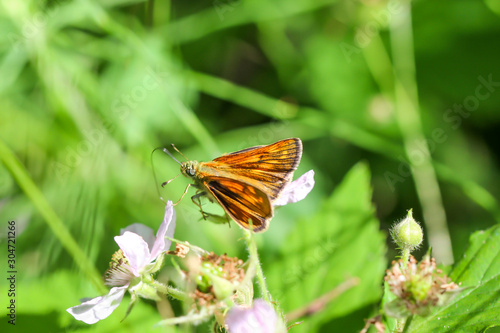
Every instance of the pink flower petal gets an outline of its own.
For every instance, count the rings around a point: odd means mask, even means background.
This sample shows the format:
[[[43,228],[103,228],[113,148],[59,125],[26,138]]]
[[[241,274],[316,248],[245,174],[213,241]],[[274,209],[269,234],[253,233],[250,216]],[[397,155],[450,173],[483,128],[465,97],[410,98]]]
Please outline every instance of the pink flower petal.
[[[114,237],[115,241],[123,252],[125,256],[128,260],[133,274],[136,276],[140,276],[140,272],[142,268],[149,264],[150,260],[150,252],[147,244],[142,237],[132,232],[126,231],[123,235]]]
[[[171,244],[171,240],[165,240],[165,236],[173,237],[175,229],[176,223],[176,215],[171,201],[168,201],[165,208],[165,212],[163,221],[158,230],[156,235],[156,239],[152,248],[151,253],[150,261],[154,260],[161,252],[166,251],[170,248]]]
[[[304,174],[296,180],[287,185],[287,187],[283,191],[278,199],[274,202],[274,206],[283,206],[290,203],[294,203],[299,201],[305,198],[313,188],[315,184],[314,177],[314,170],[310,170]]]
[[[139,223],[134,223],[134,224],[127,226],[127,227],[120,230],[120,235],[122,235],[127,231],[129,231],[136,234],[140,236],[145,240],[148,245],[149,249],[152,249],[155,239],[153,229],[143,224]]]
[[[275,333],[278,319],[273,307],[262,299],[256,299],[252,308],[237,306],[231,309],[226,318],[225,321],[228,327],[230,333],[251,333],[255,332],[264,333]]]
[[[82,321],[88,324],[93,324],[100,320],[107,318],[119,305],[128,287],[128,284],[124,286],[111,288],[111,289],[107,295],[94,298],[79,305],[66,309],[75,319]]]

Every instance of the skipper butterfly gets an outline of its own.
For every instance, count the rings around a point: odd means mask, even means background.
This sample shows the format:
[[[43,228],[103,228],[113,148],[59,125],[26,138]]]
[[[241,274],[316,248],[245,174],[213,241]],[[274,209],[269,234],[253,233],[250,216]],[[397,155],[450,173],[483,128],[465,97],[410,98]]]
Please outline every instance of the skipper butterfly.
[[[223,208],[227,215],[242,227],[259,233],[266,230],[273,215],[273,204],[279,198],[280,194],[291,181],[294,173],[300,161],[302,153],[302,141],[297,138],[290,138],[268,145],[248,148],[221,156],[209,162],[188,161],[181,163],[174,158],[167,149],[163,150],[181,165],[181,173],[194,181],[194,184],[189,184],[180,200],[184,197],[191,185],[199,190],[191,199],[200,209],[204,218],[211,215],[202,211],[200,197],[206,196],[212,202],[216,202]],[[162,184],[163,187],[171,180]]]

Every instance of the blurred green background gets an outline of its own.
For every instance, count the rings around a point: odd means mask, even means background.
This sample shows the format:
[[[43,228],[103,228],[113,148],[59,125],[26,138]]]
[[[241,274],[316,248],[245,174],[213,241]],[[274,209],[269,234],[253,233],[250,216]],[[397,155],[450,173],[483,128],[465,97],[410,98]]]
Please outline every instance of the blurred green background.
[[[141,302],[123,323],[124,304],[109,318],[91,327],[75,321],[64,309],[79,303],[80,298],[101,295],[92,278],[104,272],[116,247],[113,237],[125,226],[139,221],[156,229],[163,217],[163,203],[159,200],[158,184],[177,175],[180,167],[166,155],[151,150],[174,143],[190,159],[206,161],[231,151],[297,136],[304,143],[303,159],[295,177],[312,168],[316,173],[316,186],[306,200],[280,209],[267,232],[257,236],[260,254],[271,290],[300,285],[289,298],[275,291],[287,313],[302,306],[355,275],[361,279],[360,290],[311,317],[293,332],[358,332],[363,326],[363,319],[373,315],[380,297],[383,269],[398,254],[386,236],[390,225],[413,207],[415,219],[422,221],[439,261],[449,264],[464,252],[470,233],[500,222],[499,198],[500,64],[500,5],[496,0],[437,1],[394,1],[264,0],[166,1],[103,0],[1,1],[0,8],[0,233],[2,270],[7,259],[7,221],[16,220],[17,330],[29,332],[43,326],[47,332],[74,331],[148,331],[163,317],[153,302]],[[176,237],[214,252],[247,258],[239,227],[230,228],[201,221],[197,208],[187,197],[176,208],[178,215]],[[160,192],[163,197],[177,201],[188,181],[180,177]],[[328,258],[307,263],[307,251],[333,241],[336,255],[326,248]],[[7,281],[1,278],[2,331],[6,327]],[[373,267],[362,272],[360,266],[373,261]],[[154,331],[175,332],[175,328],[165,327]],[[300,278],[283,280],[291,272]],[[428,248],[429,241],[417,254],[417,258]],[[333,238],[322,239],[328,229]],[[189,332],[197,329],[182,327],[179,331]]]

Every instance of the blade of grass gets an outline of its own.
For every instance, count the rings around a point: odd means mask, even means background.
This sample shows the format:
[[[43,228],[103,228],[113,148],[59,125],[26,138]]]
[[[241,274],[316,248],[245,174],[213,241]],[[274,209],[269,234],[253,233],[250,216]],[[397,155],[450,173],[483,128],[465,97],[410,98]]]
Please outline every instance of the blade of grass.
[[[79,268],[88,278],[94,285],[99,292],[104,293],[107,291],[102,282],[101,276],[92,262],[90,262],[87,256],[81,249],[61,219],[57,215],[46,199],[43,194],[30,177],[24,167],[5,143],[0,139],[0,158],[6,167],[16,180],[19,185],[43,217],[49,227],[57,238],[72,257]]]
[[[423,134],[423,130],[419,112],[419,104],[415,73],[416,71],[414,57],[411,12],[411,2],[406,0],[400,0],[398,5],[401,9],[393,14],[390,18],[390,35],[392,55],[394,64],[395,100],[396,118],[402,134],[405,152],[411,164],[411,170],[422,209],[430,245],[436,258],[444,264],[451,264],[453,260],[452,247],[440,190],[427,143],[417,148],[419,142],[426,142]],[[417,164],[411,155],[415,152],[419,152],[420,160]]]
[[[339,2],[336,0],[326,0],[312,1],[306,0],[288,1],[284,0],[273,6],[277,6],[281,10],[266,10],[267,5],[265,1],[213,1],[213,7],[189,16],[180,19],[167,26],[163,26],[158,33],[164,36],[169,36],[172,42],[180,44],[192,41],[201,38],[218,31],[247,24],[252,24],[259,22],[275,20],[294,16],[315,10]]]
[[[497,199],[486,189],[475,182],[468,179],[459,174],[453,169],[443,164],[437,163],[435,161],[434,165],[437,172],[441,179],[456,185],[473,201],[485,210],[490,212],[498,223],[500,223],[500,208]]]

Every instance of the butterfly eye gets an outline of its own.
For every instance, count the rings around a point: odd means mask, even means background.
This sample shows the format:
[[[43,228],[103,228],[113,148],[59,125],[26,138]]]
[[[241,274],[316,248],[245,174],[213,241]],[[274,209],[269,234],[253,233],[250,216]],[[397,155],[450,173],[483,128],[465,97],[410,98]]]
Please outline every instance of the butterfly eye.
[[[195,172],[193,168],[189,168],[187,171],[190,176],[194,176],[195,174]]]

